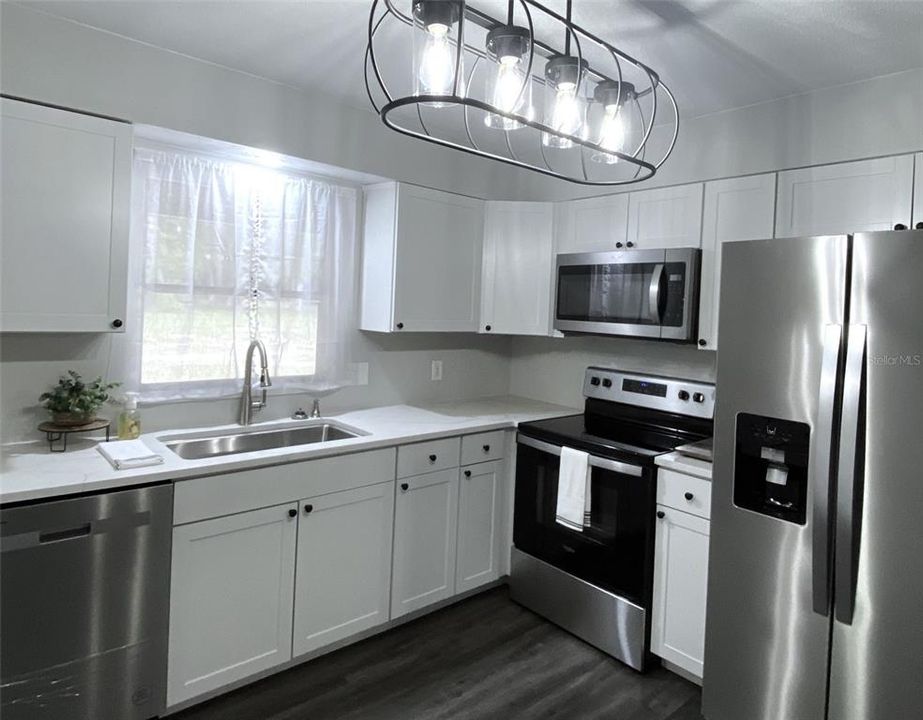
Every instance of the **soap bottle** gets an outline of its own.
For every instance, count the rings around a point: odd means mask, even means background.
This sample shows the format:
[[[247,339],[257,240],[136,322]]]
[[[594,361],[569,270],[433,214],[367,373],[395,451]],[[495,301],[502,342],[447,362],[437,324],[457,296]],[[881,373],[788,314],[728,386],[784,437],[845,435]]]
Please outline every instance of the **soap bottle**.
[[[123,411],[119,414],[117,424],[117,436],[119,440],[124,440],[137,439],[141,433],[141,420],[140,413],[137,407],[137,393],[130,392],[126,394]]]

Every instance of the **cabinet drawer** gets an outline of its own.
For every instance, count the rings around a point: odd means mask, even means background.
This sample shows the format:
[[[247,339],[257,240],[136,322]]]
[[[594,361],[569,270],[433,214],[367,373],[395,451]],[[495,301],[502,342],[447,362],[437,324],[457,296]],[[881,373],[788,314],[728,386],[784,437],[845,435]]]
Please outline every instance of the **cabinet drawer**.
[[[463,436],[461,440],[461,466],[482,462],[503,459],[505,452],[505,430]]]
[[[402,446],[398,448],[397,476],[402,478],[454,467],[459,465],[460,439],[456,437]]]
[[[710,518],[711,496],[711,482],[688,475],[660,468],[658,474],[657,503],[705,518]]]

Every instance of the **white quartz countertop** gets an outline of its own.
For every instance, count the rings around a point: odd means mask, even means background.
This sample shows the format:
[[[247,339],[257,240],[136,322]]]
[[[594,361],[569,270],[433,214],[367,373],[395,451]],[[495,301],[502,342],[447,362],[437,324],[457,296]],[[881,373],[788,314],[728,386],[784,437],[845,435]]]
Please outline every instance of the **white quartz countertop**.
[[[241,430],[237,425],[165,431],[141,435],[141,440],[165,459],[163,464],[133,469],[115,470],[95,448],[99,440],[69,440],[72,448],[65,453],[51,453],[43,440],[5,445],[0,460],[0,503],[29,501],[86,492],[93,492],[166,480],[176,480],[349,453],[468,433],[517,427],[518,423],[583,412],[579,409],[549,404],[514,396],[501,396],[461,402],[424,405],[397,405],[348,412],[324,418],[361,430],[364,434],[359,437],[294,447],[263,450],[196,460],[183,460],[162,444],[161,438]],[[253,424],[249,429],[269,429],[307,424],[303,421],[283,420]]]
[[[677,452],[673,452],[658,456],[655,460],[656,465],[681,473],[701,478],[710,481],[712,477],[712,462],[690,457]]]

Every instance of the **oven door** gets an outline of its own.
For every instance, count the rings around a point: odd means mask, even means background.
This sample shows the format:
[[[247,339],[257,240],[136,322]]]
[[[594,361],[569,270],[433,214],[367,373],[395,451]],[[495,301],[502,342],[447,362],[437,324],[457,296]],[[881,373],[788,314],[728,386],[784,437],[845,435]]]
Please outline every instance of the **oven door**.
[[[664,250],[637,250],[603,253],[562,254],[557,256],[555,328],[563,332],[574,332],[645,337],[684,341],[692,341],[696,333],[700,250],[689,248]]]
[[[558,524],[555,519],[561,447],[520,434],[518,441],[514,516],[514,544],[516,548],[569,574],[649,609],[653,560],[653,517],[656,500],[652,470],[643,466],[591,456],[591,523],[581,533]]]

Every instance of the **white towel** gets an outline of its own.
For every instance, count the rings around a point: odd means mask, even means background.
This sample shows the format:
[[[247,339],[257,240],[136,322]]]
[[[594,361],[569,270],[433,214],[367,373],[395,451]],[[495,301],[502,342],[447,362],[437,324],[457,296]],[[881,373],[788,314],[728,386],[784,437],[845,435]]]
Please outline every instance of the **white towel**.
[[[590,523],[591,501],[589,455],[585,452],[562,446],[556,507],[556,522],[570,529],[581,533]]]
[[[143,441],[137,440],[132,440],[101,443],[97,445],[97,449],[112,465],[116,470],[141,467],[160,464],[164,462],[163,457],[152,451]]]

